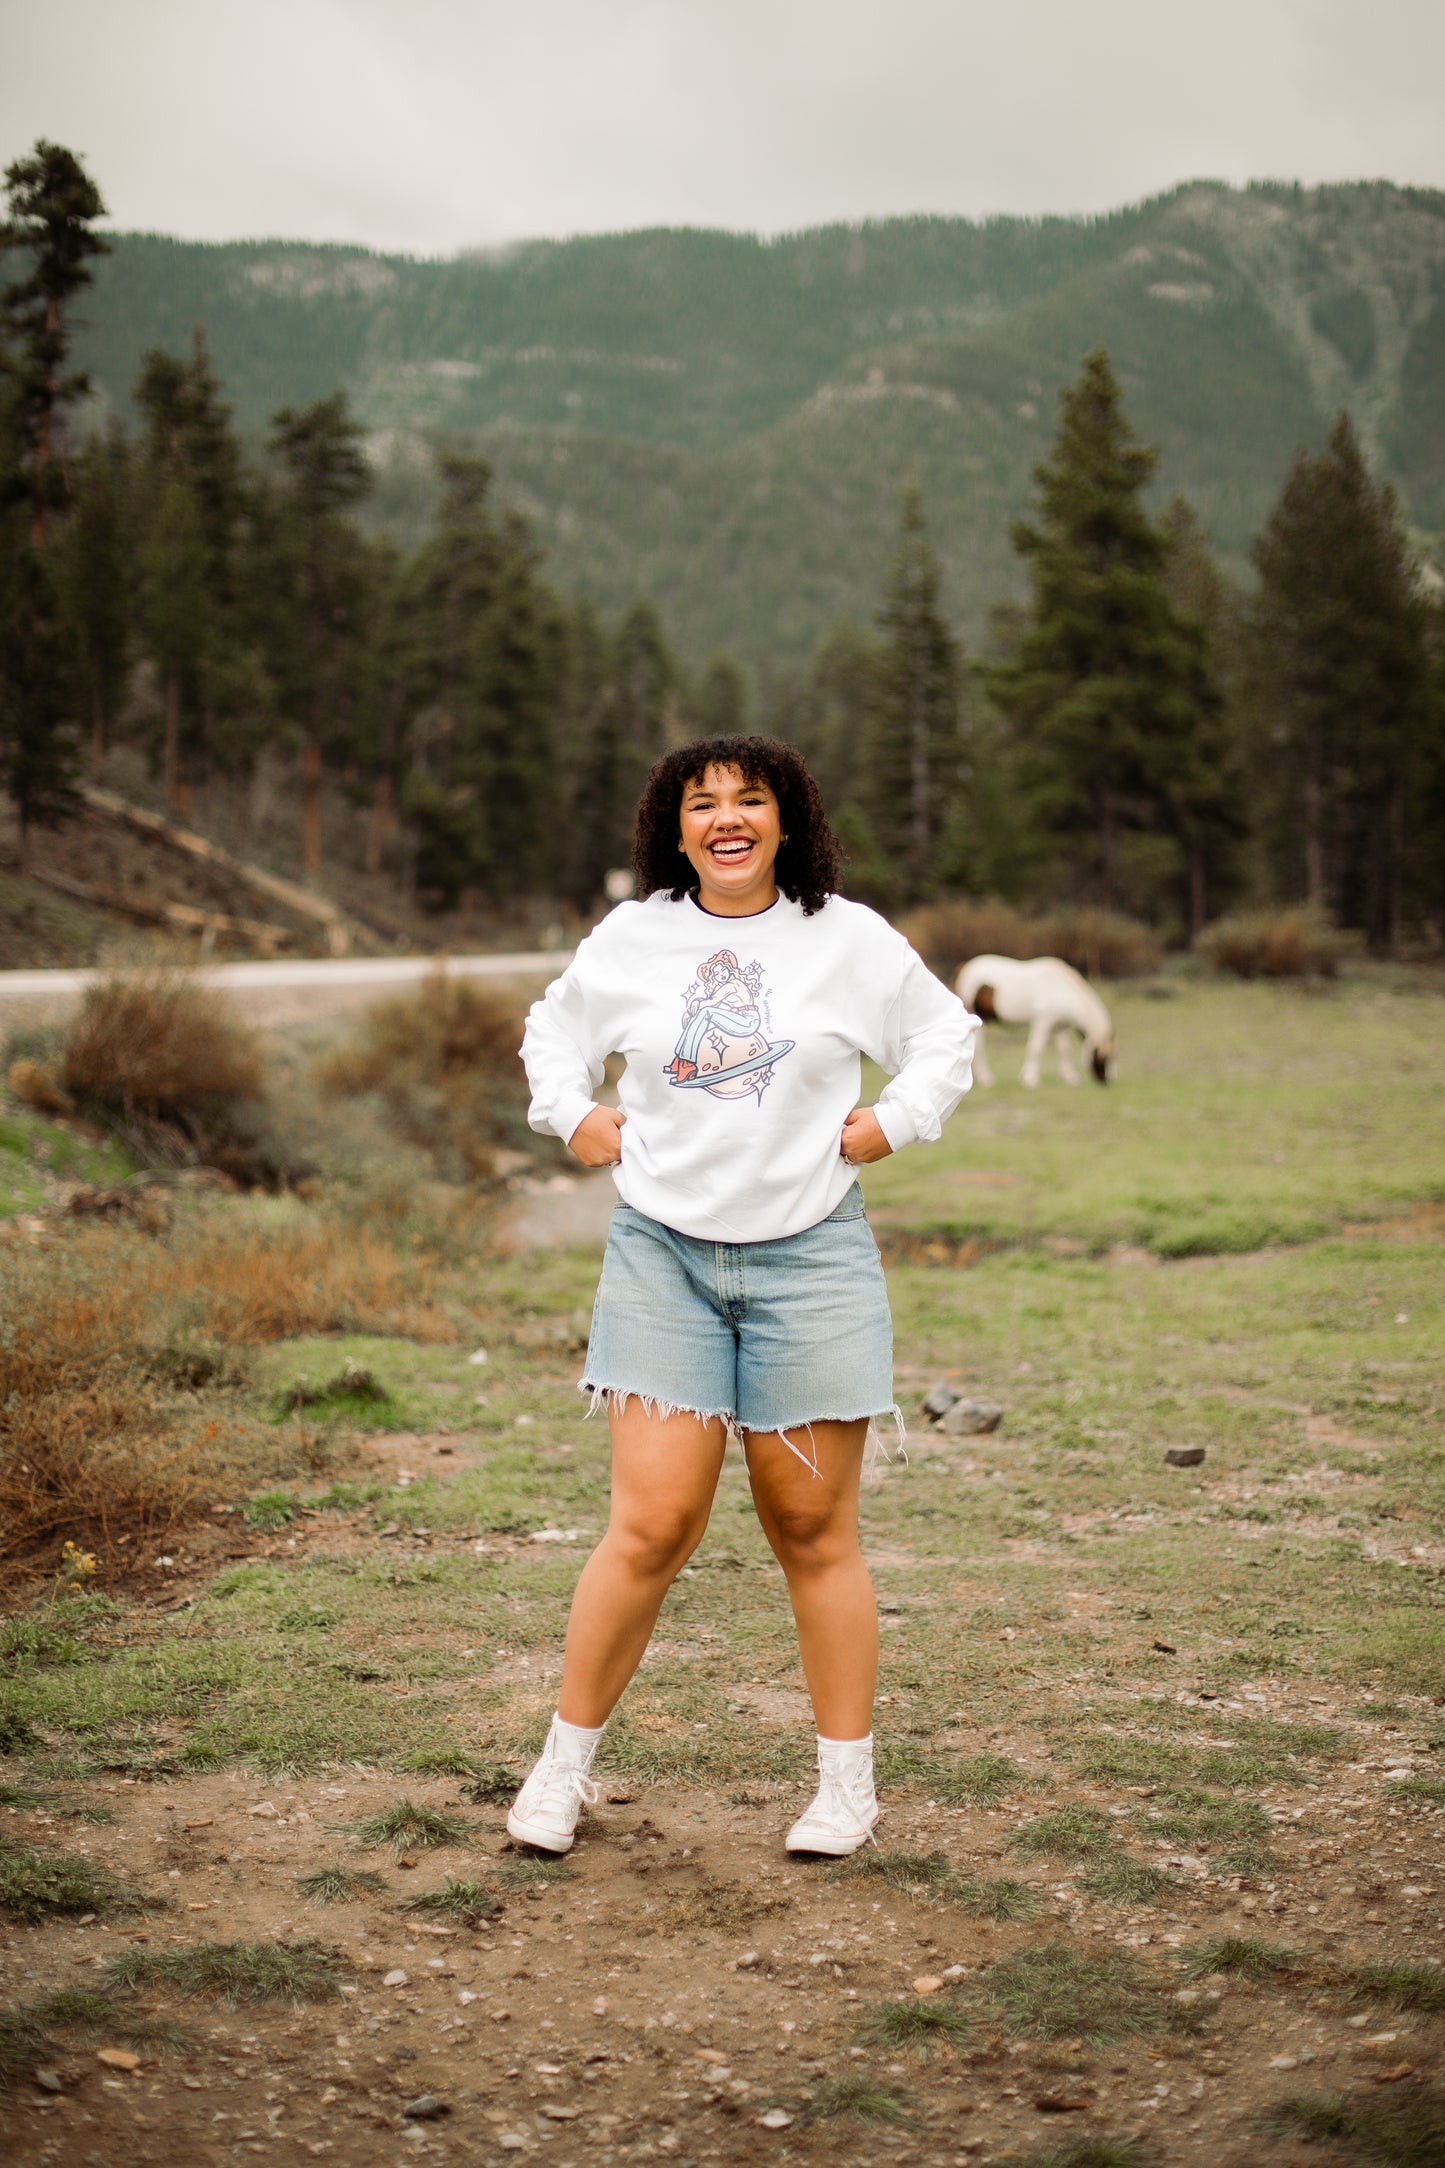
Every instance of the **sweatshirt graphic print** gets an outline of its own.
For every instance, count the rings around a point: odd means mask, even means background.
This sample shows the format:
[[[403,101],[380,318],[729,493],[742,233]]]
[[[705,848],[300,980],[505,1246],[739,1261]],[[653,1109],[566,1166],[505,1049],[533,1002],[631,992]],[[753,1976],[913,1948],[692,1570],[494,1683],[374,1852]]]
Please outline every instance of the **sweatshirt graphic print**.
[[[891,1075],[874,1111],[893,1149],[937,1135],[969,1084],[977,1019],[932,975],[896,930],[868,908],[835,896],[810,918],[784,896],[755,917],[722,920],[701,910],[693,897],[622,903],[582,942],[568,967],[530,1012],[522,1051],[531,1089],[530,1125],[568,1141],[592,1107],[610,1054],[626,1060],[617,1095],[625,1117],[615,1183],[623,1202],[686,1235],[732,1243],[778,1239],[814,1225],[836,1207],[856,1177],[839,1152],[842,1124],[858,1101],[865,1054]]]

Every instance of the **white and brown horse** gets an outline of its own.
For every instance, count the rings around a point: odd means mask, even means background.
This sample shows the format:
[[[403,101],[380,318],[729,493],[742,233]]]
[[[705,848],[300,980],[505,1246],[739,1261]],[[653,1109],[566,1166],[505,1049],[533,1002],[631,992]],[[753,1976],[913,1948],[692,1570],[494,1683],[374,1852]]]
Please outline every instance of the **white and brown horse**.
[[[1028,1024],[1029,1033],[1021,1082],[1031,1088],[1038,1086],[1042,1060],[1051,1036],[1054,1040],[1061,1076],[1066,1083],[1076,1084],[1081,1080],[1073,1059],[1073,1033],[1081,1034],[1084,1052],[1099,1083],[1107,1083],[1115,1048],[1112,1021],[1100,997],[1084,978],[1063,960],[1054,957],[1020,960],[984,954],[971,959],[960,972],[954,985],[963,1003],[986,1023]],[[984,1051],[984,1034],[980,1034],[974,1051],[973,1074],[982,1086],[994,1082]]]

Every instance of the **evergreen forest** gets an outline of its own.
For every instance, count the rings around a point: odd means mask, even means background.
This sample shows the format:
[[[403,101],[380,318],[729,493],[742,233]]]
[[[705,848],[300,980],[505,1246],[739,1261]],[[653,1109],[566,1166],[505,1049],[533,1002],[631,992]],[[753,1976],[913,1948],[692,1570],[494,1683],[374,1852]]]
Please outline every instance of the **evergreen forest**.
[[[8,166],[0,255],[0,752],[23,859],[36,833],[67,822],[119,743],[143,753],[173,815],[195,820],[218,789],[242,798],[260,768],[284,774],[295,817],[288,869],[325,888],[328,791],[364,811],[365,871],[404,885],[428,909],[550,901],[587,915],[627,856],[632,805],[651,760],[691,734],[745,728],[791,737],[809,754],[848,852],[850,890],[893,912],[956,894],[1129,911],[1179,941],[1239,908],[1300,903],[1385,951],[1440,942],[1445,925],[1445,592],[1427,532],[1445,517],[1445,397],[1432,364],[1445,326],[1445,200],[1401,191],[1192,191],[1099,221],[905,222],[766,245],[726,235],[647,235],[528,247],[497,260],[421,266],[339,250],[210,249],[102,232],[102,190],[74,153],[44,140]]]

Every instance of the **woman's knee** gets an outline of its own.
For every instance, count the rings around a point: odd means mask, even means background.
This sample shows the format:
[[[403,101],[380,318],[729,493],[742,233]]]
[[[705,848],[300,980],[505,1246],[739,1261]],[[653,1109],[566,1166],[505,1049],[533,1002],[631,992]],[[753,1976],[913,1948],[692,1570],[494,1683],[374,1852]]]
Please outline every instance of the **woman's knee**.
[[[622,1565],[637,1578],[649,1580],[674,1576],[696,1548],[702,1532],[693,1515],[664,1512],[640,1521],[628,1518],[613,1522],[608,1531],[607,1544]]]
[[[815,1571],[830,1567],[858,1551],[857,1527],[851,1513],[843,1512],[831,1501],[812,1502],[804,1500],[775,1508],[768,1516],[769,1531],[776,1552],[785,1565]]]

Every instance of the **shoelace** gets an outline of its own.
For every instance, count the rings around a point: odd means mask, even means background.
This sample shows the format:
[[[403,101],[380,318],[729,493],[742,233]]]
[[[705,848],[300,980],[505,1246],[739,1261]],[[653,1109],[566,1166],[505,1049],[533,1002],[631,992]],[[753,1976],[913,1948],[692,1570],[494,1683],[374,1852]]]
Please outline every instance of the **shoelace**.
[[[534,1812],[554,1803],[565,1813],[574,1795],[580,1804],[594,1805],[600,1795],[600,1788],[583,1767],[555,1758],[533,1773],[538,1789],[536,1800],[528,1804]]]

